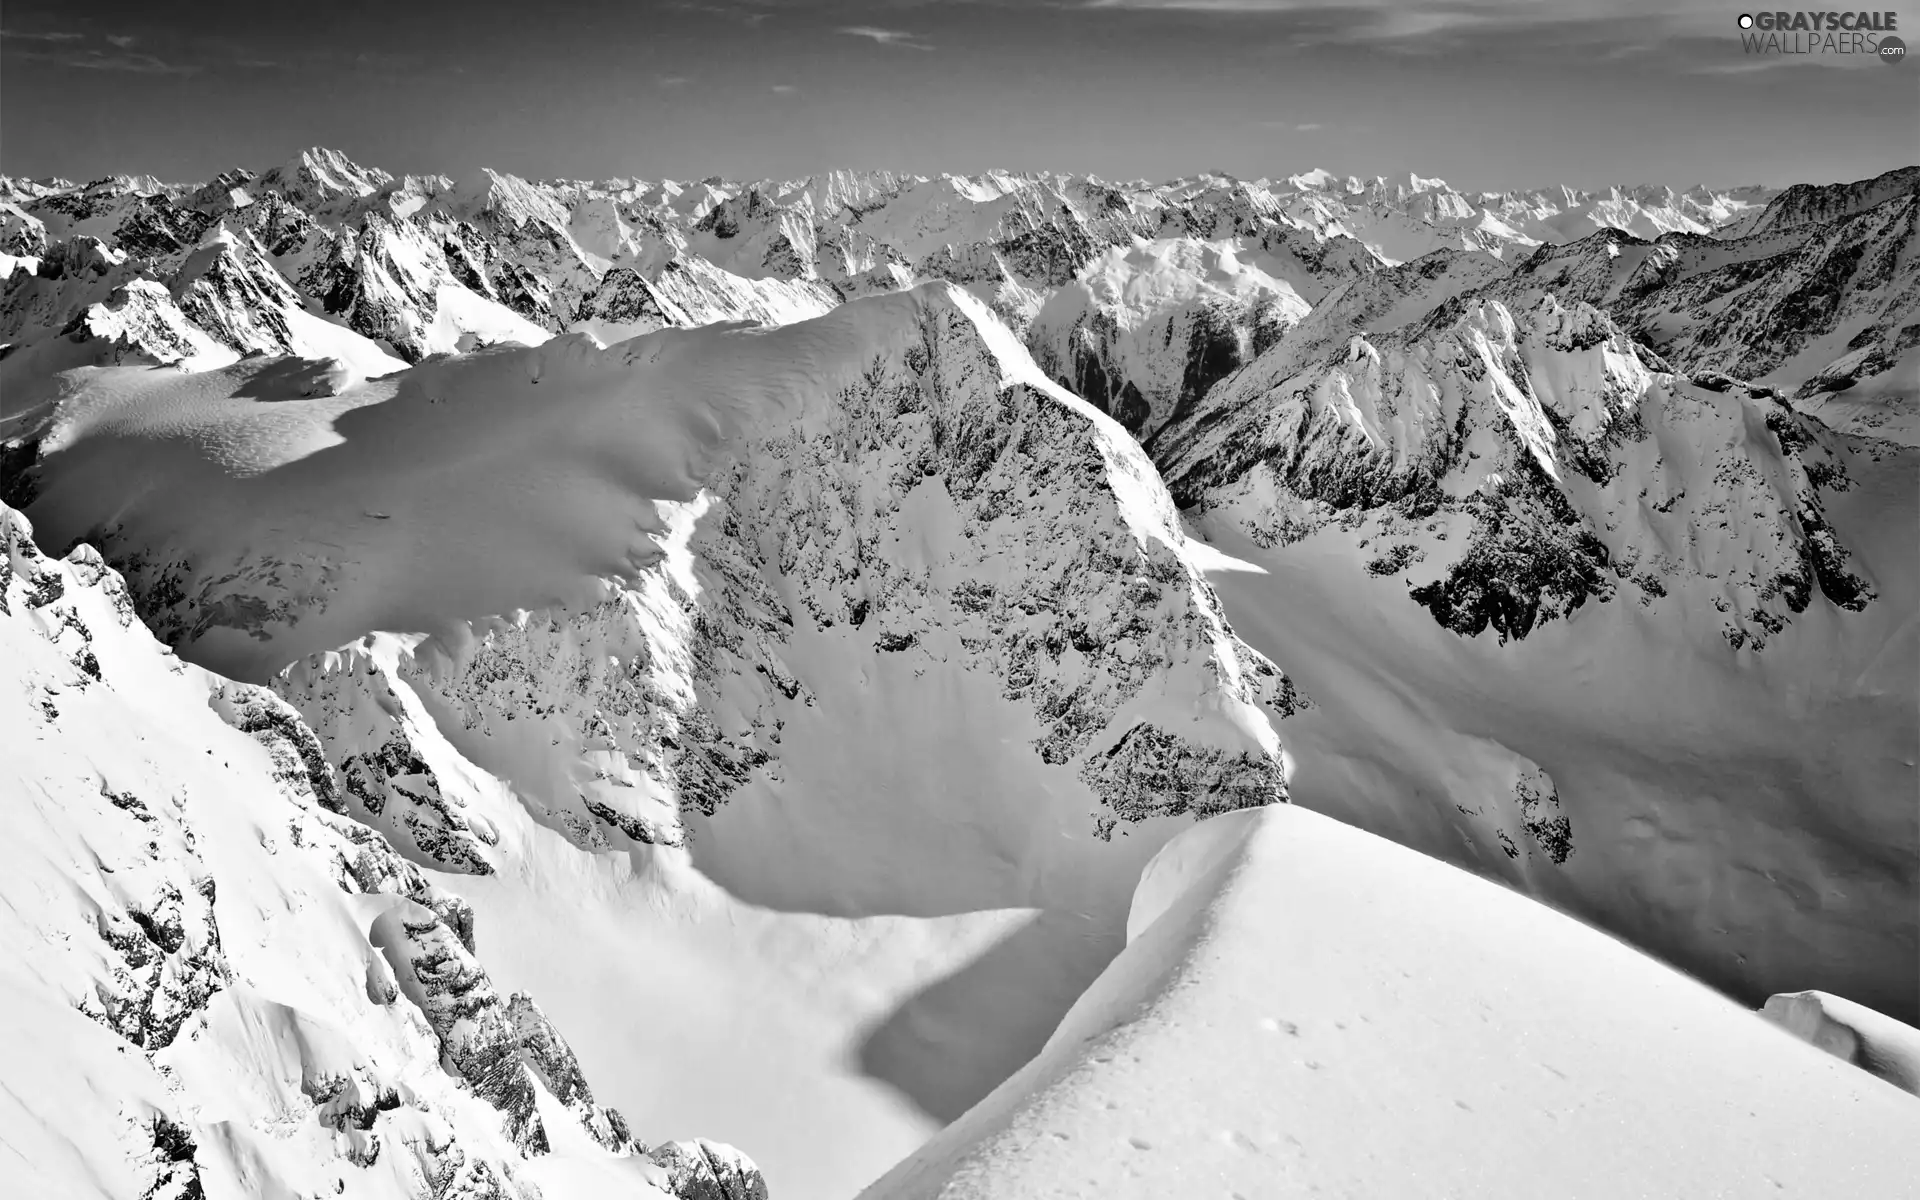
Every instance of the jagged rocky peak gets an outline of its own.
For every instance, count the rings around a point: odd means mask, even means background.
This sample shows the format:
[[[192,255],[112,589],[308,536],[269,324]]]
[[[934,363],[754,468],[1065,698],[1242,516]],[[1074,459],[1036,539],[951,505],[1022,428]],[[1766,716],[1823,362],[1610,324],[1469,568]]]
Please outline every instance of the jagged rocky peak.
[[[264,172],[256,182],[260,188],[278,191],[295,203],[311,210],[331,212],[373,195],[394,178],[382,169],[361,167],[340,151],[316,147],[303,151],[288,162]]]
[[[1599,310],[1581,301],[1565,306],[1552,293],[1520,290],[1502,299],[1461,295],[1395,335],[1352,339],[1340,361],[1297,371],[1245,372],[1208,398],[1204,410],[1162,438],[1162,465],[1177,496],[1202,506],[1226,505],[1264,545],[1294,541],[1331,522],[1358,522],[1387,550],[1374,574],[1433,577],[1410,592],[1443,625],[1469,637],[1490,628],[1504,640],[1593,601],[1614,600],[1626,581],[1648,602],[1689,581],[1713,592],[1731,645],[1758,649],[1817,596],[1844,610],[1858,610],[1874,597],[1824,517],[1823,495],[1845,488],[1845,463],[1858,449],[1810,430],[1808,422],[1765,391],[1669,374]],[[1698,481],[1661,480],[1652,500],[1657,445],[1670,436],[1710,448]],[[1737,511],[1743,528],[1772,534],[1759,544],[1726,538],[1716,517]],[[1438,544],[1451,514],[1471,519],[1464,539]],[[1758,444],[1736,434],[1754,424],[1773,434]]]
[[[136,279],[115,288],[107,299],[89,306],[60,331],[71,341],[93,343],[99,347],[97,365],[110,365],[129,361],[171,364],[219,356],[220,346],[212,337],[192,323],[163,285],[147,279]]]
[[[44,222],[26,212],[14,200],[0,202],[0,253],[16,257],[35,257],[45,254],[47,247],[47,238]]]
[[[702,1139],[662,1144],[649,1152],[649,1158],[667,1173],[667,1190],[681,1200],[768,1200],[769,1190],[764,1178],[752,1161],[732,1147]]]
[[[569,219],[567,210],[554,195],[555,189],[548,185],[533,183],[514,175],[483,168],[473,177],[455,181],[441,198],[451,209],[470,219],[480,215],[518,228],[533,220],[545,222],[564,230]]]

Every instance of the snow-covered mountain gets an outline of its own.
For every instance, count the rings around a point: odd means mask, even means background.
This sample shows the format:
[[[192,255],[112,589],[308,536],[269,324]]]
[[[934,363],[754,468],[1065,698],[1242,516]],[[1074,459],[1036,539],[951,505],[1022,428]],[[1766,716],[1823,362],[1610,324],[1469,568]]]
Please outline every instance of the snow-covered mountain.
[[[1128,1046],[1156,1062],[1191,1051],[1255,1090],[1285,961],[1235,965],[1281,935],[1253,914],[1330,907],[1322,939],[1369,946],[1381,978],[1334,976],[1299,1003],[1381,1017],[1366,1069],[1405,1081],[1461,1074],[1444,1035],[1476,1002],[1456,988],[1431,1013],[1386,995],[1427,968],[1437,933],[1396,939],[1380,896],[1479,938],[1461,949],[1507,998],[1489,1038],[1543,1013],[1583,1063],[1573,1093],[1657,1097],[1670,1115],[1629,1146],[1605,1119],[1538,1132],[1538,1155],[1487,1160],[1520,1118],[1484,1096],[1429,1126],[1481,1192],[1535,1192],[1540,1162],[1634,1159],[1681,1194],[1671,1139],[1701,1112],[1792,1077],[1751,1138],[1715,1142],[1699,1163],[1817,1194],[1849,1161],[1853,1194],[1894,1196],[1909,1171],[1881,1129],[1908,1099],[1525,897],[1562,907],[1745,1002],[1817,988],[1914,1021],[1920,836],[1912,826],[1920,454],[1914,447],[1912,174],[1817,191],[1458,194],[1436,179],[1107,182],[1066,175],[834,173],[801,181],[591,182],[391,175],[315,150],[282,167],[190,185],[0,181],[0,467],[18,720],[45,748],[9,760],[3,800],[28,829],[8,863],[12,1002],[73,1039],[0,1060],[8,1088],[56,1066],[77,1080],[15,1146],[58,1192],[204,1194],[790,1196],[1020,1194],[1138,1154],[1137,1195],[1184,1177],[1379,1188],[1442,1162],[1408,1148],[1357,1174],[1332,1100],[1312,1144],[1270,1170],[1280,1125],[1212,1128],[1208,1096],[1161,1132],[1093,1126],[1159,1085],[1097,1053],[1122,1009],[1195,1011],[1206,1045],[1152,1022]],[[1564,986],[1575,960],[1617,982],[1635,1021],[1605,1024]],[[1221,815],[1293,802],[1412,848],[1298,817]],[[1684,1058],[1700,1086],[1672,1094],[1648,1063]],[[1521,963],[1487,932],[1512,926],[1547,954]],[[1308,884],[1290,855],[1352,868]]]

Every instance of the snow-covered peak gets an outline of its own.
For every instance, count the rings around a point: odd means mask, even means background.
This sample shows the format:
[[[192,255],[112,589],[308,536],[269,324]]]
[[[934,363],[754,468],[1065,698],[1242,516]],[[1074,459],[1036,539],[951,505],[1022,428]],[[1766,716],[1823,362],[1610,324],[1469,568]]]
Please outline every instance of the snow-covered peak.
[[[1325,169],[1318,168],[1299,174],[1288,176],[1285,183],[1297,190],[1330,190],[1338,188],[1344,189],[1346,182]]]
[[[375,193],[393,178],[387,172],[374,168],[363,168],[337,150],[316,147],[305,150],[287,162],[262,174],[257,181],[260,187],[280,191],[297,204],[314,211],[335,212]]]
[[[476,176],[456,182],[444,198],[453,210],[468,218],[483,214],[514,226],[520,226],[534,220],[543,221],[563,230],[569,221],[567,211],[554,198],[546,186],[532,183],[517,176],[483,168]]]

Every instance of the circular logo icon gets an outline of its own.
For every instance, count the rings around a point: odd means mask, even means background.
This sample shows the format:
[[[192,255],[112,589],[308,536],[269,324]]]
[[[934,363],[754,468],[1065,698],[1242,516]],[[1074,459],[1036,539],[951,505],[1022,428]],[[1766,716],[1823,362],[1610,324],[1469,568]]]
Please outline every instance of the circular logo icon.
[[[1904,42],[1898,36],[1887,36],[1879,40],[1877,53],[1881,61],[1891,64],[1902,62],[1906,55],[1906,48]]]
[[[1738,27],[1743,30],[1751,29],[1754,24],[1754,18],[1748,14],[1741,14],[1737,20]]]

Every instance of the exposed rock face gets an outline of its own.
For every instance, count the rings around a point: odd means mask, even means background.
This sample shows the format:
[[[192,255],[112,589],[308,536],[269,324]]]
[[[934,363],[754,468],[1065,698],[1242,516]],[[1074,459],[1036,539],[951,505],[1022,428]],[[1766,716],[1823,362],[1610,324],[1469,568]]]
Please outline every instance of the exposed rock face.
[[[73,342],[90,342],[99,347],[98,364],[103,365],[143,361],[170,364],[214,353],[218,348],[214,340],[191,323],[162,285],[140,278],[114,289],[105,301],[92,304],[59,331]]]
[[[315,691],[313,678],[301,677],[306,686],[283,686],[282,691],[295,701],[306,723],[327,747],[359,747],[348,754],[335,751],[343,810],[384,833],[393,843],[442,868],[472,874],[488,874],[494,870],[486,855],[492,830],[467,818],[460,802],[444,793],[434,768],[421,756],[422,724],[431,720],[403,700],[404,686],[392,676],[392,666],[360,647],[349,647],[316,669],[327,685],[324,692]]]
[[[594,1104],[593,1094],[571,1047],[528,995],[516,991],[507,1002],[506,1015],[513,1042],[524,1064],[535,1073],[551,1094],[575,1114],[594,1139],[610,1150],[621,1151],[633,1145],[625,1121],[617,1111]]]
[[[526,1154],[543,1154],[549,1150],[548,1134],[537,1112],[534,1081],[520,1055],[514,1023],[509,1019],[507,1007],[471,953],[438,916],[423,906],[400,905],[374,922],[372,941],[384,953],[402,993],[424,1013],[440,1042],[443,1059],[472,1087],[474,1093],[504,1115],[508,1137]]]
[[[209,702],[228,724],[254,738],[272,754],[275,777],[284,787],[306,790],[323,808],[336,813],[344,811],[340,788],[319,740],[291,706],[267,688],[226,681],[215,688]]]
[[[1233,754],[1210,747],[1196,746],[1152,725],[1141,724],[1128,731],[1108,751],[1085,764],[1081,775],[1105,801],[1113,815],[1099,818],[1099,834],[1109,838],[1117,820],[1139,820],[1148,815],[1193,815],[1202,817],[1286,800],[1286,782],[1277,762],[1242,751]]]
[[[648,1151],[648,1158],[668,1172],[667,1190],[681,1200],[768,1200],[768,1188],[759,1170],[750,1159],[731,1147],[703,1139],[667,1143]]]
[[[291,284],[274,268],[261,244],[249,233],[234,234],[223,228],[184,264],[170,285],[185,316],[220,343],[236,351],[276,354],[296,353],[301,347],[287,323],[286,311],[300,308],[301,299]]]

